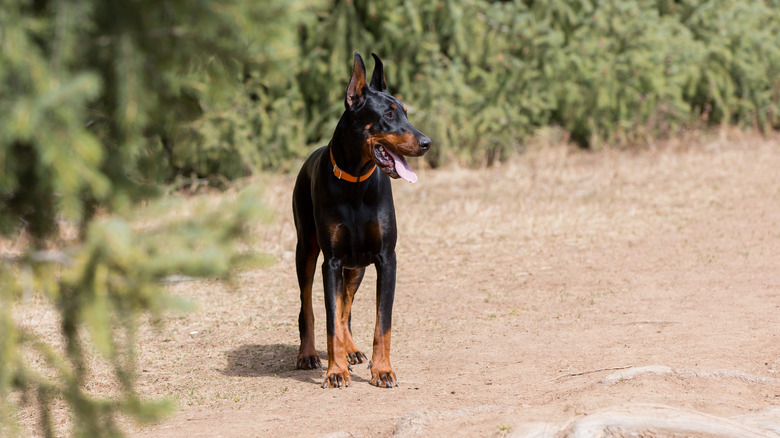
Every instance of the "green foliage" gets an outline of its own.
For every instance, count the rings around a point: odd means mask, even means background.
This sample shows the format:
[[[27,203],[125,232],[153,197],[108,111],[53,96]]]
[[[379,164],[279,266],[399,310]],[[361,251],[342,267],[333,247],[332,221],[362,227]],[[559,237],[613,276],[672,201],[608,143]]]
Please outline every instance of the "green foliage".
[[[764,130],[780,127],[778,116],[780,93],[780,25],[780,9],[765,2],[757,1],[733,2],[721,0],[703,3],[692,9],[685,17],[684,24],[690,29],[701,46],[703,54],[699,68],[699,79],[688,96],[697,111],[715,123],[729,123],[748,124]]]
[[[238,23],[243,35],[273,34],[275,39],[244,37],[253,59],[238,66],[204,60],[168,79],[174,87],[164,98],[176,111],[158,111],[151,126],[154,141],[144,144],[145,166],[158,169],[158,180],[205,178],[217,183],[267,169],[293,170],[311,148],[327,142],[340,115],[353,52],[378,53],[386,62],[388,87],[409,105],[411,121],[435,140],[436,145],[425,159],[434,165],[453,159],[468,163],[490,163],[516,153],[534,130],[550,125],[562,127],[579,145],[632,144],[672,134],[684,126],[727,123],[767,130],[779,127],[780,84],[776,80],[779,62],[780,9],[762,0],[661,0],[646,3],[637,0],[513,1],[477,0],[319,0],[287,2],[276,0],[267,2],[260,15],[244,5]],[[241,89],[205,80],[204,73],[222,69],[232,71]],[[172,123],[173,118],[192,123]],[[240,6],[250,2],[234,0]]]
[[[491,162],[515,152],[534,129],[554,124],[565,128],[576,142],[584,146],[606,143],[631,143],[674,133],[676,129],[703,121],[753,126],[766,130],[777,127],[779,84],[776,80],[779,51],[780,19],[778,9],[765,1],[701,0],[642,2],[634,0],[506,1],[332,0],[318,11],[318,21],[301,28],[302,59],[297,72],[299,88],[305,103],[306,135],[308,142],[325,143],[340,112],[352,51],[376,52],[386,60],[388,86],[410,104],[410,118],[437,143],[426,158],[434,164],[455,157],[471,162]]]
[[[121,435],[116,421],[120,414],[128,415],[140,422],[154,421],[172,410],[169,402],[142,401],[134,389],[136,374],[135,353],[137,324],[142,311],[157,317],[166,309],[180,308],[185,304],[169,297],[162,286],[164,279],[170,275],[225,276],[233,266],[246,263],[253,255],[239,251],[236,242],[248,225],[268,217],[257,206],[258,190],[245,190],[236,201],[210,206],[204,204],[186,207],[193,212],[181,218],[160,216],[161,211],[169,213],[181,208],[181,202],[164,201],[135,211],[128,217],[112,216],[91,221],[83,242],[64,251],[39,251],[26,254],[0,270],[0,324],[4,329],[0,334],[0,397],[0,417],[6,422],[10,417],[9,390],[21,391],[25,399],[36,400],[41,412],[41,430],[50,436],[55,429],[51,421],[51,402],[61,399],[67,402],[73,414],[73,436],[93,437]],[[65,350],[64,356],[33,331],[15,323],[11,312],[17,299],[31,286],[40,291],[57,308]],[[118,395],[105,398],[90,395],[85,389],[90,376],[87,364],[93,347],[110,367]],[[43,365],[33,365],[30,357],[38,357]],[[146,223],[145,227],[131,226],[135,222]],[[34,279],[34,286],[24,282],[30,277]]]
[[[223,94],[199,101],[203,115],[189,124],[177,126],[167,131],[162,143],[172,171],[179,176],[217,177],[233,179],[267,169],[284,169],[292,158],[306,153],[304,105],[294,74],[298,67],[297,26],[302,26],[314,17],[301,1],[273,0],[256,5],[257,12],[244,18],[246,39],[251,42],[248,50],[253,56],[243,64],[237,77],[241,84],[240,89],[230,88],[231,94]],[[220,90],[218,84],[203,83],[203,91]]]
[[[160,279],[172,274],[222,277],[251,258],[235,245],[248,223],[261,219],[257,192],[247,193],[229,205],[198,209],[194,219],[164,220],[168,215],[146,220],[154,225],[139,227],[131,221],[159,190],[160,183],[171,179],[178,131],[192,129],[192,123],[214,118],[213,107],[229,111],[229,103],[245,91],[242,79],[246,65],[268,70],[294,55],[295,47],[279,33],[285,22],[258,28],[255,24],[289,11],[286,2],[204,1],[20,1],[0,0],[0,199],[0,239],[15,239],[20,252],[0,254],[0,436],[13,431],[13,394],[21,394],[22,403],[36,403],[44,436],[53,436],[52,404],[64,401],[72,415],[74,436],[119,436],[118,416],[125,413],[140,421],[155,420],[170,409],[165,403],[142,401],[135,391],[135,331],[141,313],[158,314],[175,303],[160,288]],[[61,337],[54,342],[17,323],[12,312],[22,294],[39,293],[56,309]],[[116,393],[102,399],[85,390],[90,377],[88,366],[93,350],[112,368]],[[75,239],[60,232],[62,226],[79,229]]]
[[[561,48],[563,62],[552,76],[557,103],[551,121],[565,127],[577,143],[594,145],[601,141],[626,141],[625,135],[645,133],[644,128],[662,128],[666,132],[691,118],[682,97],[684,88],[696,71],[690,68],[694,55],[689,32],[672,18],[659,15],[654,4],[633,2],[603,2],[592,9],[565,38],[569,42]],[[665,132],[650,132],[648,136],[654,137]]]

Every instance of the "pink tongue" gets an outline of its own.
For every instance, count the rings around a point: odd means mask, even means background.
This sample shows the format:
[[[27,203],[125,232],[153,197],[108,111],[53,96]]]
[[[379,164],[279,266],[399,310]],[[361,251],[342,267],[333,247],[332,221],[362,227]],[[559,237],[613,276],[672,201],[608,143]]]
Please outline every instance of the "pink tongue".
[[[415,183],[418,179],[417,175],[413,171],[408,163],[403,156],[397,155],[388,149],[386,147],[385,150],[393,159],[395,163],[395,170],[398,175],[411,183]]]

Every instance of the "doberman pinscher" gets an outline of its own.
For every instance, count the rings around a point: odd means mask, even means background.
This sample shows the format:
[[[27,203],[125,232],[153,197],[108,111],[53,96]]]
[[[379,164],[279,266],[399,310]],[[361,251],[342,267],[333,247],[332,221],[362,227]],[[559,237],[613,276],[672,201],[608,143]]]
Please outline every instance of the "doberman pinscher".
[[[369,84],[366,80],[366,70],[362,57],[356,51],[351,79],[346,90],[345,110],[328,145],[315,150],[305,162],[297,178],[293,194],[293,212],[297,233],[296,264],[301,300],[299,327],[301,342],[296,368],[311,369],[322,367],[315,348],[312,284],[319,251],[323,253],[322,271],[325,297],[327,335],[328,369],[322,388],[349,386],[351,365],[363,362],[368,357],[356,347],[351,334],[351,305],[367,266],[373,264],[377,271],[376,323],[373,344],[373,355],[369,364],[372,385],[390,388],[398,384],[390,363],[391,324],[396,275],[396,220],[390,178],[402,178],[413,183],[418,179],[403,156],[421,156],[431,147],[431,140],[410,124],[403,104],[387,92],[382,62],[374,53],[375,67]]]

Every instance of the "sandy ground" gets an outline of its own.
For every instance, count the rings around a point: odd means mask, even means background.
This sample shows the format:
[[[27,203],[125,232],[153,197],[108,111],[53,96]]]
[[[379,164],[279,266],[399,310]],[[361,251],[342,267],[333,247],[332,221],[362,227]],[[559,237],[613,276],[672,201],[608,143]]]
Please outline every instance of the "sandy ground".
[[[394,313],[392,361],[400,386],[391,390],[371,387],[366,365],[355,366],[351,388],[320,389],[325,372],[294,370],[298,346],[297,318],[299,306],[293,254],[295,244],[290,205],[293,176],[269,178],[266,203],[278,216],[275,223],[258,231],[258,246],[277,260],[270,266],[241,274],[231,286],[205,281],[172,285],[172,293],[194,299],[200,305],[193,313],[168,317],[163,329],[142,331],[140,393],[150,397],[173,397],[179,412],[159,425],[130,429],[136,437],[339,436],[557,436],[587,420],[603,426],[621,419],[629,423],[647,414],[651,421],[633,426],[646,436],[780,436],[780,138],[761,138],[731,133],[675,142],[645,151],[576,151],[563,146],[544,146],[500,167],[484,170],[419,170],[419,183],[394,182],[399,231],[397,288]],[[375,273],[369,268],[352,310],[355,342],[370,356],[374,319]],[[325,365],[326,351],[321,275],[315,277],[316,344]],[[704,417],[710,432],[663,426],[677,417],[687,424]],[[621,436],[614,424],[603,436]]]

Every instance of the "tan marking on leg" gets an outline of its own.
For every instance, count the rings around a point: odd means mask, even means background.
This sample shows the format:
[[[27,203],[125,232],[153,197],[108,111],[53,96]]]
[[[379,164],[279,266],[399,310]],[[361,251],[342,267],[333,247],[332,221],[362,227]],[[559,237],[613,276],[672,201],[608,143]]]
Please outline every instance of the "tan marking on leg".
[[[380,323],[377,321],[374,338],[373,353],[371,364],[371,384],[381,387],[389,388],[397,385],[397,380],[390,363],[390,354],[391,330],[387,330],[385,333],[381,333]]]
[[[345,270],[344,280],[345,294],[345,300],[342,308],[341,321],[343,329],[345,350],[348,361],[351,365],[362,363],[364,359],[367,359],[364,353],[359,350],[355,344],[349,327],[349,323],[351,312],[351,306],[361,278],[363,273],[362,270]]]
[[[341,317],[344,305],[342,301],[344,295],[336,296],[336,312],[334,324],[334,335],[328,335],[328,369],[322,387],[348,387],[351,383],[351,378],[346,356],[344,333],[345,329],[343,326]]]

